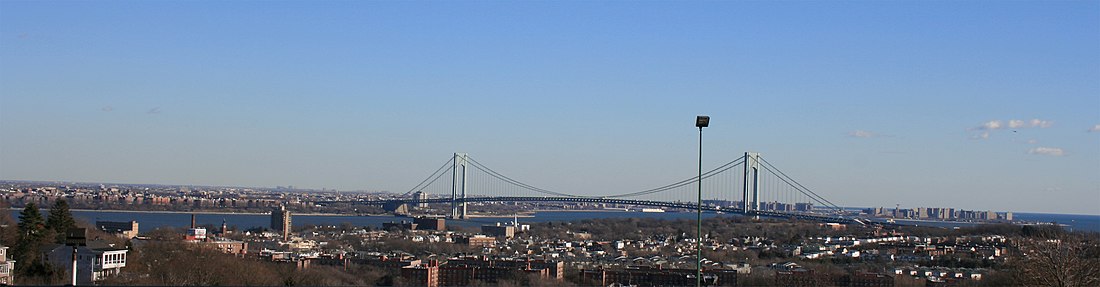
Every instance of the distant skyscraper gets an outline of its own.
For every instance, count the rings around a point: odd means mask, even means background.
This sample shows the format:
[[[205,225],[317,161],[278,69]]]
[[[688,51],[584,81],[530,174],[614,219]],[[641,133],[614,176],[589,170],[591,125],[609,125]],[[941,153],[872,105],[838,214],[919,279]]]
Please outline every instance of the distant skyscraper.
[[[421,201],[420,203],[416,204],[416,207],[424,208],[428,208],[428,203],[424,202],[423,201],[428,199],[428,195],[422,191],[418,191],[413,194],[414,198]]]
[[[280,207],[273,209],[271,213],[271,227],[273,230],[280,231],[284,239],[285,238],[289,238],[289,234],[292,228],[291,218],[291,214],[284,206],[280,206]]]

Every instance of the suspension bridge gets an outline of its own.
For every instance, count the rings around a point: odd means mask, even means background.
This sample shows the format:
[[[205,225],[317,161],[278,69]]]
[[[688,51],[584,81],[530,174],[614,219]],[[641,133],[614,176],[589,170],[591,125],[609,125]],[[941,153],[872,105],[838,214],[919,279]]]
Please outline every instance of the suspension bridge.
[[[430,175],[410,190],[393,198],[372,200],[317,202],[321,204],[343,203],[384,206],[388,210],[403,209],[413,206],[426,206],[430,204],[450,204],[450,218],[466,218],[468,203],[546,202],[600,204],[607,206],[637,206],[659,208],[696,210],[699,203],[695,201],[681,201],[685,194],[695,195],[701,178],[703,198],[701,207],[704,211],[781,218],[792,218],[827,222],[865,224],[863,220],[847,217],[839,206],[794,180],[756,153],[747,152],[742,156],[696,176],[655,188],[608,195],[581,195],[549,190],[533,186],[514,179],[492,169],[465,153],[456,153]]]

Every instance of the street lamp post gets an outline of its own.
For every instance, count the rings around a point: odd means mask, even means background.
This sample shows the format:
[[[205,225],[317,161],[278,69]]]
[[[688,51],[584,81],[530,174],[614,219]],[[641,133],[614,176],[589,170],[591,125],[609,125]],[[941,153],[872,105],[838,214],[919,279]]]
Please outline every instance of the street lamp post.
[[[696,275],[697,286],[702,286],[702,241],[701,224],[702,202],[702,188],[701,184],[702,166],[702,131],[704,127],[708,127],[710,119],[709,116],[697,116],[696,125],[699,130],[699,153],[698,170],[697,185],[698,187],[697,214],[697,277]]]

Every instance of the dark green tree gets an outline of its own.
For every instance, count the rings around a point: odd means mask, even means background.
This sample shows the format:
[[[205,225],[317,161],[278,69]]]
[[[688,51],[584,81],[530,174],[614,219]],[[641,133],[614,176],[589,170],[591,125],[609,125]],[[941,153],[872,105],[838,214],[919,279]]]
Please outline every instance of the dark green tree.
[[[25,267],[38,262],[37,250],[42,246],[42,242],[46,232],[42,216],[37,206],[33,203],[28,203],[19,216],[20,221],[18,225],[19,235],[19,240],[13,253],[15,260],[20,263],[17,267]]]
[[[55,242],[60,243],[64,243],[68,230],[76,227],[75,219],[73,217],[66,201],[62,199],[58,199],[50,209],[45,224],[46,228],[52,230],[55,235]]]
[[[21,241],[25,241],[27,239],[31,239],[36,238],[44,233],[44,222],[38,207],[33,203],[28,203],[20,214],[19,217],[20,221],[18,225],[19,231],[20,231]]]

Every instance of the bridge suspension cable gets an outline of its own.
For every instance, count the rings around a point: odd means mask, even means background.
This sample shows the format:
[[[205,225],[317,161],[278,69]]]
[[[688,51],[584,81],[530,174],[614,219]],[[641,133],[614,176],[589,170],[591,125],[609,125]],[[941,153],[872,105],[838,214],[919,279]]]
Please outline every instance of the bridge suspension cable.
[[[506,176],[495,171],[469,156],[469,160],[475,168],[489,174],[494,177],[513,185],[538,193],[568,197],[587,198],[619,198],[639,196],[659,193],[695,183],[698,177],[693,177],[660,187],[634,192],[620,194],[600,196],[583,196],[552,191],[532,186]],[[722,173],[740,165],[744,163],[744,158],[743,156],[704,173],[702,178],[706,179]]]
[[[765,164],[761,166],[770,173],[785,183],[789,185],[818,203],[838,211],[842,210],[840,207],[797,182],[792,178],[788,176],[765,159],[761,157],[761,161]]]
[[[419,191],[429,186],[441,177],[448,171],[453,168],[451,163],[455,160],[451,156],[443,165],[417,185],[402,195],[403,196],[407,196],[417,191]]]
[[[619,194],[592,196],[584,196],[548,190],[530,185],[504,175],[479,162],[474,158],[467,156],[465,162],[481,173],[472,173],[467,180],[473,183],[476,189],[486,195],[497,196],[516,196],[514,192],[508,192],[506,186],[513,186],[525,190],[545,195],[575,198],[606,199],[637,197],[656,194],[695,184],[699,178],[695,176],[659,187]],[[795,180],[761,157],[759,166],[775,177],[775,181],[766,177],[761,179],[764,187],[771,189],[776,192],[766,192],[764,199],[781,200],[789,204],[802,201],[795,195],[800,194],[806,197],[811,201],[837,211],[842,211],[840,207]],[[442,177],[455,169],[455,158],[451,157],[446,161],[428,177],[403,195],[407,196],[416,191],[423,191],[433,185]],[[736,186],[742,180],[733,180],[731,183],[723,177],[717,182],[709,183],[706,189],[715,195],[715,200],[723,199],[725,192],[734,191]],[[746,164],[747,159],[743,156],[701,174],[703,179],[708,179],[723,174],[736,167]],[[785,184],[789,189],[779,187]],[[492,179],[500,180],[496,184]]]
[[[666,191],[688,185],[696,183],[698,177],[696,176],[674,183],[659,187],[641,191],[615,195],[605,196],[601,198],[616,198],[629,197],[653,194]],[[706,179],[731,169],[744,163],[744,155],[719,167],[703,173],[702,179]]]
[[[414,187],[401,196],[406,197],[415,192],[422,192],[433,196],[418,197],[414,199],[381,199],[374,201],[355,201],[366,204],[390,204],[403,201],[424,204],[451,203],[454,211],[455,203],[497,201],[519,201],[593,203],[652,206],[664,208],[695,208],[694,200],[684,203],[681,192],[690,187],[694,194],[694,184],[702,184],[710,202],[703,201],[707,210],[769,216],[792,217],[849,222],[841,213],[829,216],[812,211],[815,204],[840,212],[842,208],[792,178],[765,159],[754,154],[751,161],[747,154],[697,176],[654,188],[620,194],[584,196],[548,190],[518,181],[492,169],[465,154],[457,154],[446,161],[436,170]],[[737,167],[745,167],[745,172],[729,171]],[[452,180],[438,180],[445,175],[453,175]],[[461,198],[453,197],[457,190],[463,191]],[[673,197],[669,199],[655,199],[651,197]],[[441,195],[451,195],[451,197],[438,197]],[[533,196],[529,192],[539,193]]]
[[[492,176],[515,186],[539,193],[553,195],[568,197],[592,197],[590,196],[580,196],[569,194],[556,192],[532,186],[518,181],[508,177],[493,170],[482,164],[471,157],[468,157],[469,162],[477,169],[487,173]]]

